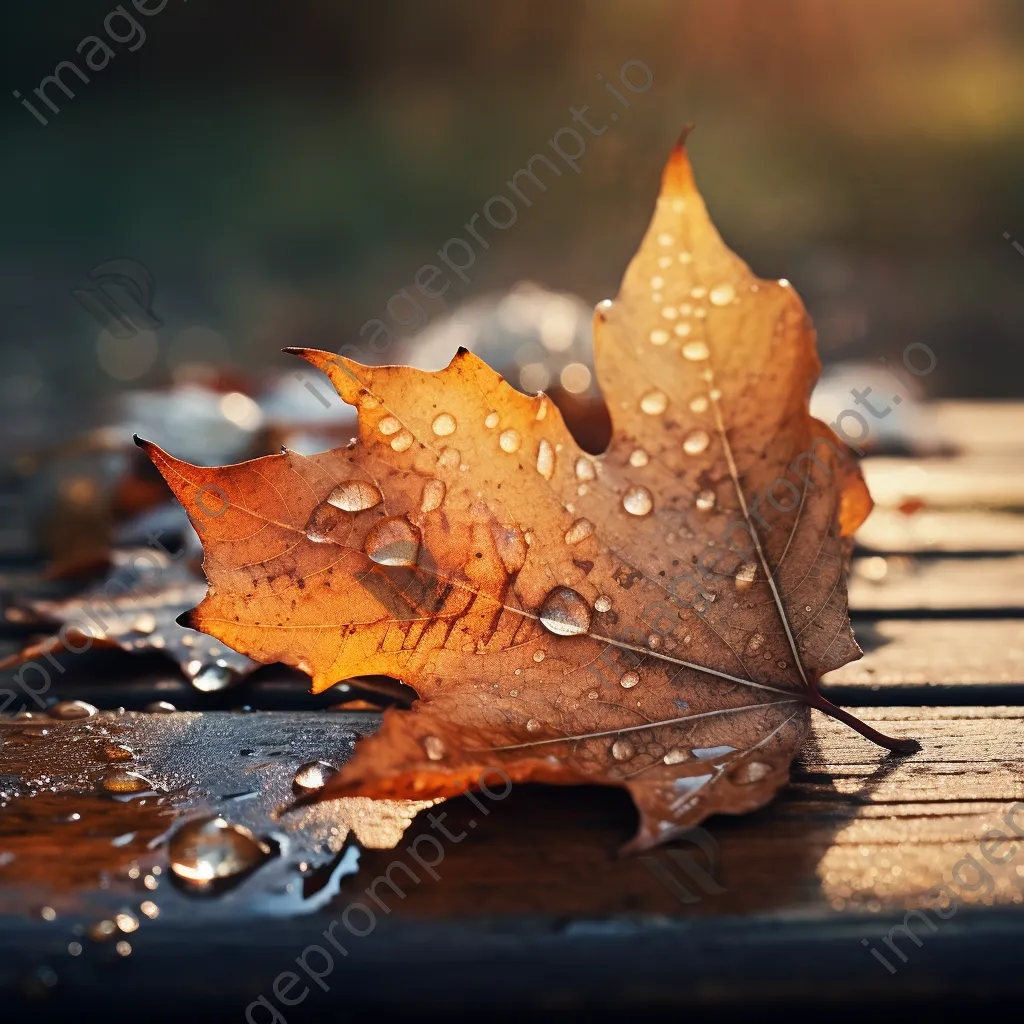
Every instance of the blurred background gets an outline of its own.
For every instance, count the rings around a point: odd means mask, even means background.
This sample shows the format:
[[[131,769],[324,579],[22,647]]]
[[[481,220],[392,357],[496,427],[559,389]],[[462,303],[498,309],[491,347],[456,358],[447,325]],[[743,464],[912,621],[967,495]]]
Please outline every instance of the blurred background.
[[[690,149],[701,188],[723,236],[761,275],[792,279],[815,319],[825,365],[899,363],[906,345],[925,342],[936,355],[936,369],[916,383],[923,395],[996,398],[1018,396],[1023,359],[1018,329],[1024,304],[1024,8],[1010,0],[719,0],[478,4],[462,0],[341,4],[320,0],[251,0],[242,7],[199,0],[138,0],[150,13],[112,19],[109,1],[15,2],[4,6],[3,65],[8,97],[0,106],[4,151],[0,416],[4,472],[30,477],[89,429],[106,428],[86,449],[117,447],[135,429],[194,461],[236,458],[279,442],[315,446],[327,422],[349,436],[339,403],[281,347],[359,345],[364,360],[443,365],[459,343],[474,346],[525,390],[554,389],[564,401],[596,396],[588,375],[589,308],[613,291],[647,223],[664,158],[683,124],[697,124]],[[488,227],[466,276],[421,309],[389,303],[467,222],[553,137],[586,104],[592,125],[620,115],[588,143],[577,172],[550,175],[506,231]],[[649,67],[654,83],[640,93],[625,90],[619,72],[631,60]],[[360,339],[360,327],[377,317],[397,339],[377,353]],[[44,102],[33,91],[69,59],[90,81],[66,67]]]

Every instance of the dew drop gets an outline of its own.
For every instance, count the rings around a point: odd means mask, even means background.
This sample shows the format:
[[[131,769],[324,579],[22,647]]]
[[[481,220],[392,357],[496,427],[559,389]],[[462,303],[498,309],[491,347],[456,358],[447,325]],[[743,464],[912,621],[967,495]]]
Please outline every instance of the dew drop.
[[[708,409],[709,401],[707,397],[702,395],[698,395],[691,400],[689,404],[691,411],[698,413],[703,413]]]
[[[457,428],[457,422],[454,416],[449,413],[440,413],[433,421],[431,427],[434,434],[440,437],[448,436],[454,433]]]
[[[619,739],[612,745],[611,750],[612,757],[616,760],[620,761],[624,761],[628,760],[634,756],[635,750],[634,746],[629,740],[623,739]]]
[[[154,919],[158,917],[160,912],[158,905],[151,901],[145,900],[139,906],[140,912],[144,914],[147,918]]]
[[[537,663],[542,662],[545,658],[545,652],[542,650],[537,650],[533,655],[533,660]]]
[[[806,605],[804,609],[808,613],[812,611],[812,606],[810,605]]]
[[[709,447],[710,439],[708,433],[702,430],[696,430],[689,433],[683,442],[683,448],[686,453],[692,455],[702,454]]]
[[[103,747],[103,754],[105,759],[109,762],[120,762],[130,760],[134,757],[134,753],[130,747],[121,744],[109,743]]]
[[[495,411],[490,411],[485,418],[484,424],[487,429],[494,429],[499,424],[499,414]]]
[[[491,534],[496,552],[506,572],[511,574],[521,570],[526,561],[528,553],[528,540],[521,530],[514,526],[503,526],[496,523],[491,525]]]
[[[331,492],[327,499],[328,504],[343,511],[358,512],[372,508],[379,504],[383,500],[380,491],[373,485],[363,480],[350,480],[342,483]]]
[[[446,756],[446,749],[442,740],[438,736],[429,735],[423,738],[423,746],[428,758],[433,761],[440,761]]]
[[[699,339],[695,339],[685,343],[682,347],[681,351],[685,359],[693,361],[705,360],[709,358],[709,348],[705,341]]]
[[[502,450],[507,453],[515,453],[519,448],[521,444],[521,437],[517,430],[511,428],[502,432],[499,438],[499,445]]]
[[[641,411],[648,415],[659,415],[665,412],[668,404],[668,399],[664,392],[656,389],[648,392],[643,395],[640,400],[640,405]]]
[[[640,682],[640,678],[638,673],[634,671],[628,671],[620,677],[619,683],[622,687],[628,689],[635,687]]]
[[[664,269],[670,267],[673,261],[670,256],[663,256],[658,258],[657,262],[658,266]]]
[[[671,234],[663,232],[657,236],[657,241],[659,245],[667,247],[673,245],[675,241],[674,237]]]
[[[157,629],[157,622],[155,616],[148,612],[140,615],[132,622],[132,627],[134,631],[145,634],[151,634]]]
[[[137,772],[117,769],[111,771],[100,777],[100,785],[105,791],[116,794],[131,794],[153,789],[152,783]]]
[[[709,397],[713,400],[717,402],[722,396],[721,390],[717,388],[712,388],[709,393]]]
[[[223,817],[215,816],[191,820],[176,830],[168,842],[168,854],[171,871],[178,880],[196,889],[204,889],[215,883],[225,883],[240,878],[263,863],[273,852],[269,845],[259,840],[249,829],[227,822]]]
[[[534,718],[532,718],[527,721],[526,726],[527,731],[532,732],[540,731],[542,727],[541,722]]]
[[[169,714],[176,713],[177,709],[172,703],[164,701],[156,701],[148,704],[143,708],[144,712],[154,714]]]
[[[629,513],[636,516],[643,516],[649,514],[653,507],[653,498],[650,491],[643,487],[635,487],[626,492],[622,501],[624,509]]]
[[[61,720],[76,720],[89,718],[94,716],[99,712],[96,707],[86,702],[79,700],[61,701],[49,709],[49,716]]]
[[[446,493],[446,486],[443,481],[436,479],[429,479],[424,484],[421,499],[421,511],[426,512],[430,512],[440,508],[445,499]]]
[[[420,531],[405,518],[400,516],[381,518],[368,532],[364,541],[364,551],[371,560],[380,565],[414,567],[417,562],[421,536]]]
[[[538,472],[545,480],[551,480],[554,470],[555,456],[552,446],[545,438],[539,442],[536,466]]]
[[[402,424],[396,417],[388,415],[381,419],[378,424],[378,430],[387,437],[396,433],[402,429]]]
[[[636,449],[630,454],[629,461],[630,465],[636,468],[641,468],[649,464],[649,455],[644,449]]]
[[[695,501],[695,505],[698,510],[707,511],[714,508],[716,500],[715,493],[710,490],[703,490],[697,494]]]
[[[192,684],[194,688],[202,692],[219,692],[229,687],[238,678],[226,666],[214,665],[202,666],[192,677]]]
[[[650,279],[650,286],[656,290],[661,289],[664,285],[664,279],[660,276],[656,276]]]
[[[690,293],[693,298],[701,298],[707,294],[707,288],[698,284],[692,288]]]
[[[734,583],[737,590],[743,591],[748,589],[752,586],[756,579],[757,573],[757,566],[752,561],[741,565],[737,570],[734,577]]]
[[[692,324],[685,322],[680,322],[675,325],[673,329],[674,334],[679,337],[688,337],[692,331]]]
[[[767,777],[771,772],[770,765],[757,761],[748,761],[738,766],[730,776],[731,781],[741,785],[755,783]]]
[[[731,283],[727,282],[715,286],[710,290],[709,297],[711,304],[718,306],[724,306],[732,302],[735,297],[735,288]]]
[[[673,320],[677,318],[679,314],[677,309],[671,306],[667,306],[661,309],[661,315],[664,319]]]
[[[574,636],[587,633],[590,628],[592,612],[590,605],[578,592],[565,586],[553,588],[546,597],[540,609],[540,621],[542,626],[552,633],[561,636]]]
[[[293,787],[299,790],[310,791],[321,789],[334,774],[339,770],[334,766],[322,760],[316,760],[305,763],[298,768],[293,779]]]
[[[447,469],[453,469],[459,466],[461,462],[461,455],[459,451],[451,447],[444,447],[438,456],[436,464],[438,468]]]
[[[656,650],[661,649],[663,642],[663,640],[661,636],[657,634],[650,634],[647,638],[646,642],[649,649]]]
[[[601,613],[605,613],[611,610],[612,606],[611,600],[606,595],[601,595],[595,600],[594,607],[595,611]]]
[[[748,640],[745,651],[748,656],[752,656],[758,652],[765,642],[765,636],[759,632],[755,632]]]
[[[587,696],[589,700],[597,700],[599,696],[598,691],[594,690],[588,692]]]
[[[391,448],[397,452],[403,452],[409,449],[412,445],[414,441],[413,435],[408,430],[403,430],[391,440]]]
[[[588,519],[582,518],[576,520],[565,534],[565,542],[571,545],[579,543],[591,536],[594,532],[594,526]]]
[[[595,479],[596,473],[594,465],[590,459],[583,457],[579,457],[575,463],[575,474],[578,480],[585,481],[591,481]]]
[[[690,756],[685,751],[678,749],[674,749],[667,752],[663,757],[663,762],[667,765],[677,764],[685,761],[690,760]]]
[[[652,344],[656,346],[663,346],[670,340],[670,336],[668,332],[662,329],[656,329],[651,331],[649,338]]]

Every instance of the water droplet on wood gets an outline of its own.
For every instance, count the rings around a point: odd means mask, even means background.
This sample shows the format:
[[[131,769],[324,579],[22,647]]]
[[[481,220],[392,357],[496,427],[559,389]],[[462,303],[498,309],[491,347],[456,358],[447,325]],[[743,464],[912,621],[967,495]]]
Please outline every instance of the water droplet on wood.
[[[601,613],[605,613],[611,610],[612,606],[611,600],[606,595],[599,595],[595,601],[594,606],[595,611]]]
[[[621,686],[627,689],[635,687],[640,682],[640,678],[638,673],[634,671],[628,671],[621,676],[619,681]]]
[[[228,823],[223,817],[215,816],[189,821],[175,831],[168,843],[170,869],[176,878],[190,887],[202,890],[214,884],[236,881],[265,861],[272,853],[271,848],[242,826]]]
[[[317,790],[323,787],[331,777],[337,773],[338,769],[325,761],[317,760],[308,762],[299,767],[293,779],[293,787],[300,790],[311,791]]]
[[[98,708],[88,703],[80,700],[61,701],[49,709],[49,715],[53,718],[61,720],[78,720],[93,717],[98,713]]]

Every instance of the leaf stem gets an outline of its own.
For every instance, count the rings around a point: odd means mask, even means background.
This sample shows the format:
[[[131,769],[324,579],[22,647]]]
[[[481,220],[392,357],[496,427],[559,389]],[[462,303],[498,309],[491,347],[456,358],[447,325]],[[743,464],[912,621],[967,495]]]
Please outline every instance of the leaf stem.
[[[921,750],[921,743],[911,738],[895,738],[883,734],[843,709],[835,705],[814,688],[805,698],[808,704],[825,714],[849,726],[864,737],[898,755],[905,756]]]

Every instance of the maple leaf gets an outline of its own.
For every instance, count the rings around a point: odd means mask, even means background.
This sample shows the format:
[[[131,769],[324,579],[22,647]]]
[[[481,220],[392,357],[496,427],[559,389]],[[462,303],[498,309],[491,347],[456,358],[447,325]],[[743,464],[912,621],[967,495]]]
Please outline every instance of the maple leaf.
[[[826,711],[894,750],[913,750],[913,741],[888,739],[830,704],[817,692],[820,675],[859,656],[847,615],[846,580],[853,532],[871,509],[870,497],[848,449],[807,411],[819,367],[812,328],[798,296],[787,283],[759,280],[724,244],[710,222],[681,142],[667,164],[653,220],[614,300],[599,304],[595,318],[595,364],[614,427],[608,451],[595,458],[580,449],[547,397],[521,395],[474,355],[462,350],[442,372],[364,366],[322,351],[292,350],[326,373],[342,397],[358,409],[359,437],[347,447],[310,457],[290,452],[224,468],[196,468],[145,445],[203,537],[210,589],[190,623],[259,661],[285,661],[311,674],[315,692],[358,673],[400,677],[420,694],[411,711],[386,711],[381,728],[319,795],[422,799],[460,793],[496,767],[515,780],[626,786],[641,814],[636,850],[683,832],[713,812],[744,812],[765,804],[787,780],[789,765],[807,734],[811,707]]]

